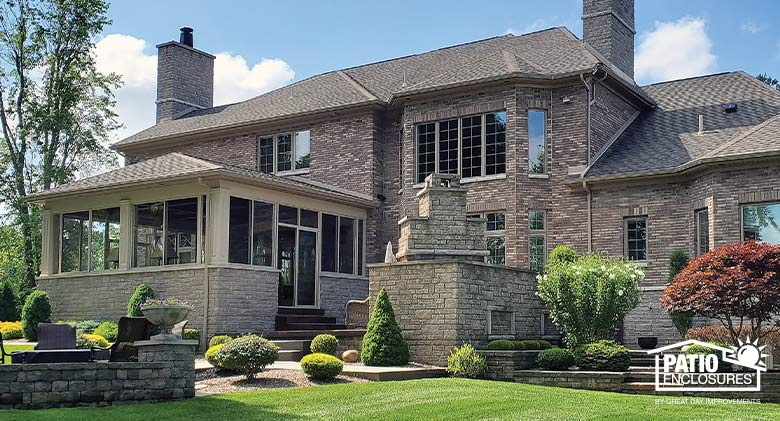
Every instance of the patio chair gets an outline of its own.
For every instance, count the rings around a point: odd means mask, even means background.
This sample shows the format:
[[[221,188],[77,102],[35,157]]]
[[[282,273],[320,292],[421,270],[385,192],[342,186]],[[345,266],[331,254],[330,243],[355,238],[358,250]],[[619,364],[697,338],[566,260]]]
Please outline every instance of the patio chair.
[[[37,327],[38,341],[34,348],[36,350],[54,350],[77,349],[76,331],[75,327],[68,324],[39,323]]]
[[[0,334],[0,365],[5,364],[5,358],[6,356],[11,357],[11,354],[7,353],[6,352],[3,345],[3,340],[1,332]]]
[[[366,327],[369,320],[369,315],[370,311],[369,304],[369,297],[363,300],[349,300],[346,304],[346,317],[345,324],[349,327],[355,328],[358,327]]]
[[[38,342],[33,351],[14,352],[12,355],[12,363],[32,364],[41,363],[82,362],[88,362],[93,360],[93,349],[77,349],[76,344],[76,328],[67,324],[39,323],[37,327]]]
[[[138,348],[133,345],[134,341],[149,340],[151,324],[145,317],[121,317],[118,324],[118,334],[116,342],[111,346],[110,351],[109,361],[114,362],[120,362],[137,361],[138,357]]]

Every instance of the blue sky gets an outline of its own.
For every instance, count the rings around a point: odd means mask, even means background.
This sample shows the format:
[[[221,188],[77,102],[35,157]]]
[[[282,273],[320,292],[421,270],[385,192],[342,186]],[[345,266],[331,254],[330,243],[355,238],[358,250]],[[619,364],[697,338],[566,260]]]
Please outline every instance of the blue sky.
[[[129,126],[120,137],[153,123],[155,44],[178,38],[178,27],[187,25],[195,28],[195,47],[218,55],[215,103],[234,102],[318,73],[430,50],[512,32],[516,34],[562,25],[581,37],[581,0],[467,2],[463,1],[168,1],[114,1],[109,12],[114,24],[106,29],[104,42],[97,47],[103,68],[125,75],[127,85],[119,94],[119,116]],[[641,84],[700,74],[740,69],[752,74],[767,72],[780,78],[780,12],[775,1],[638,0],[636,6],[637,81]]]

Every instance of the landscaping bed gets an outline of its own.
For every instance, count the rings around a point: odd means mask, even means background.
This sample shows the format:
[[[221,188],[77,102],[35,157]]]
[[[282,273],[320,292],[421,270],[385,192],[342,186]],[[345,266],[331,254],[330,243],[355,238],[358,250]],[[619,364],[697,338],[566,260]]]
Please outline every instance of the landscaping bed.
[[[278,389],[300,387],[306,387],[327,384],[354,383],[365,383],[367,380],[342,375],[330,380],[316,380],[309,377],[300,370],[282,369],[269,369],[257,374],[254,380],[247,380],[245,376],[233,372],[219,371],[215,369],[208,369],[197,374],[195,387],[197,395],[204,395],[270,389]]]

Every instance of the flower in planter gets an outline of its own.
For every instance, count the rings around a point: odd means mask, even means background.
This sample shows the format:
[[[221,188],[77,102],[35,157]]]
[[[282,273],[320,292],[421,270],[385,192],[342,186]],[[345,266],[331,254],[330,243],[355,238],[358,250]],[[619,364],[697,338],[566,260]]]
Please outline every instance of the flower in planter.
[[[156,306],[167,305],[171,306],[175,305],[180,306],[185,306],[193,309],[193,307],[190,302],[186,300],[169,297],[156,298],[148,297],[142,306],[143,307]]]

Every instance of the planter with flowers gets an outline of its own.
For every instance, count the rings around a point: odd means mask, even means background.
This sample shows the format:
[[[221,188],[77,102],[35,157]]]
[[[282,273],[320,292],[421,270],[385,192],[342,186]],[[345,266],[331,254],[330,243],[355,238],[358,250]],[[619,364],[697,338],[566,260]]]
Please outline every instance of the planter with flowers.
[[[181,339],[171,331],[173,326],[185,320],[193,307],[188,301],[174,298],[148,298],[140,307],[143,314],[151,323],[159,327],[160,334],[152,336],[149,340],[160,341],[177,341]]]

